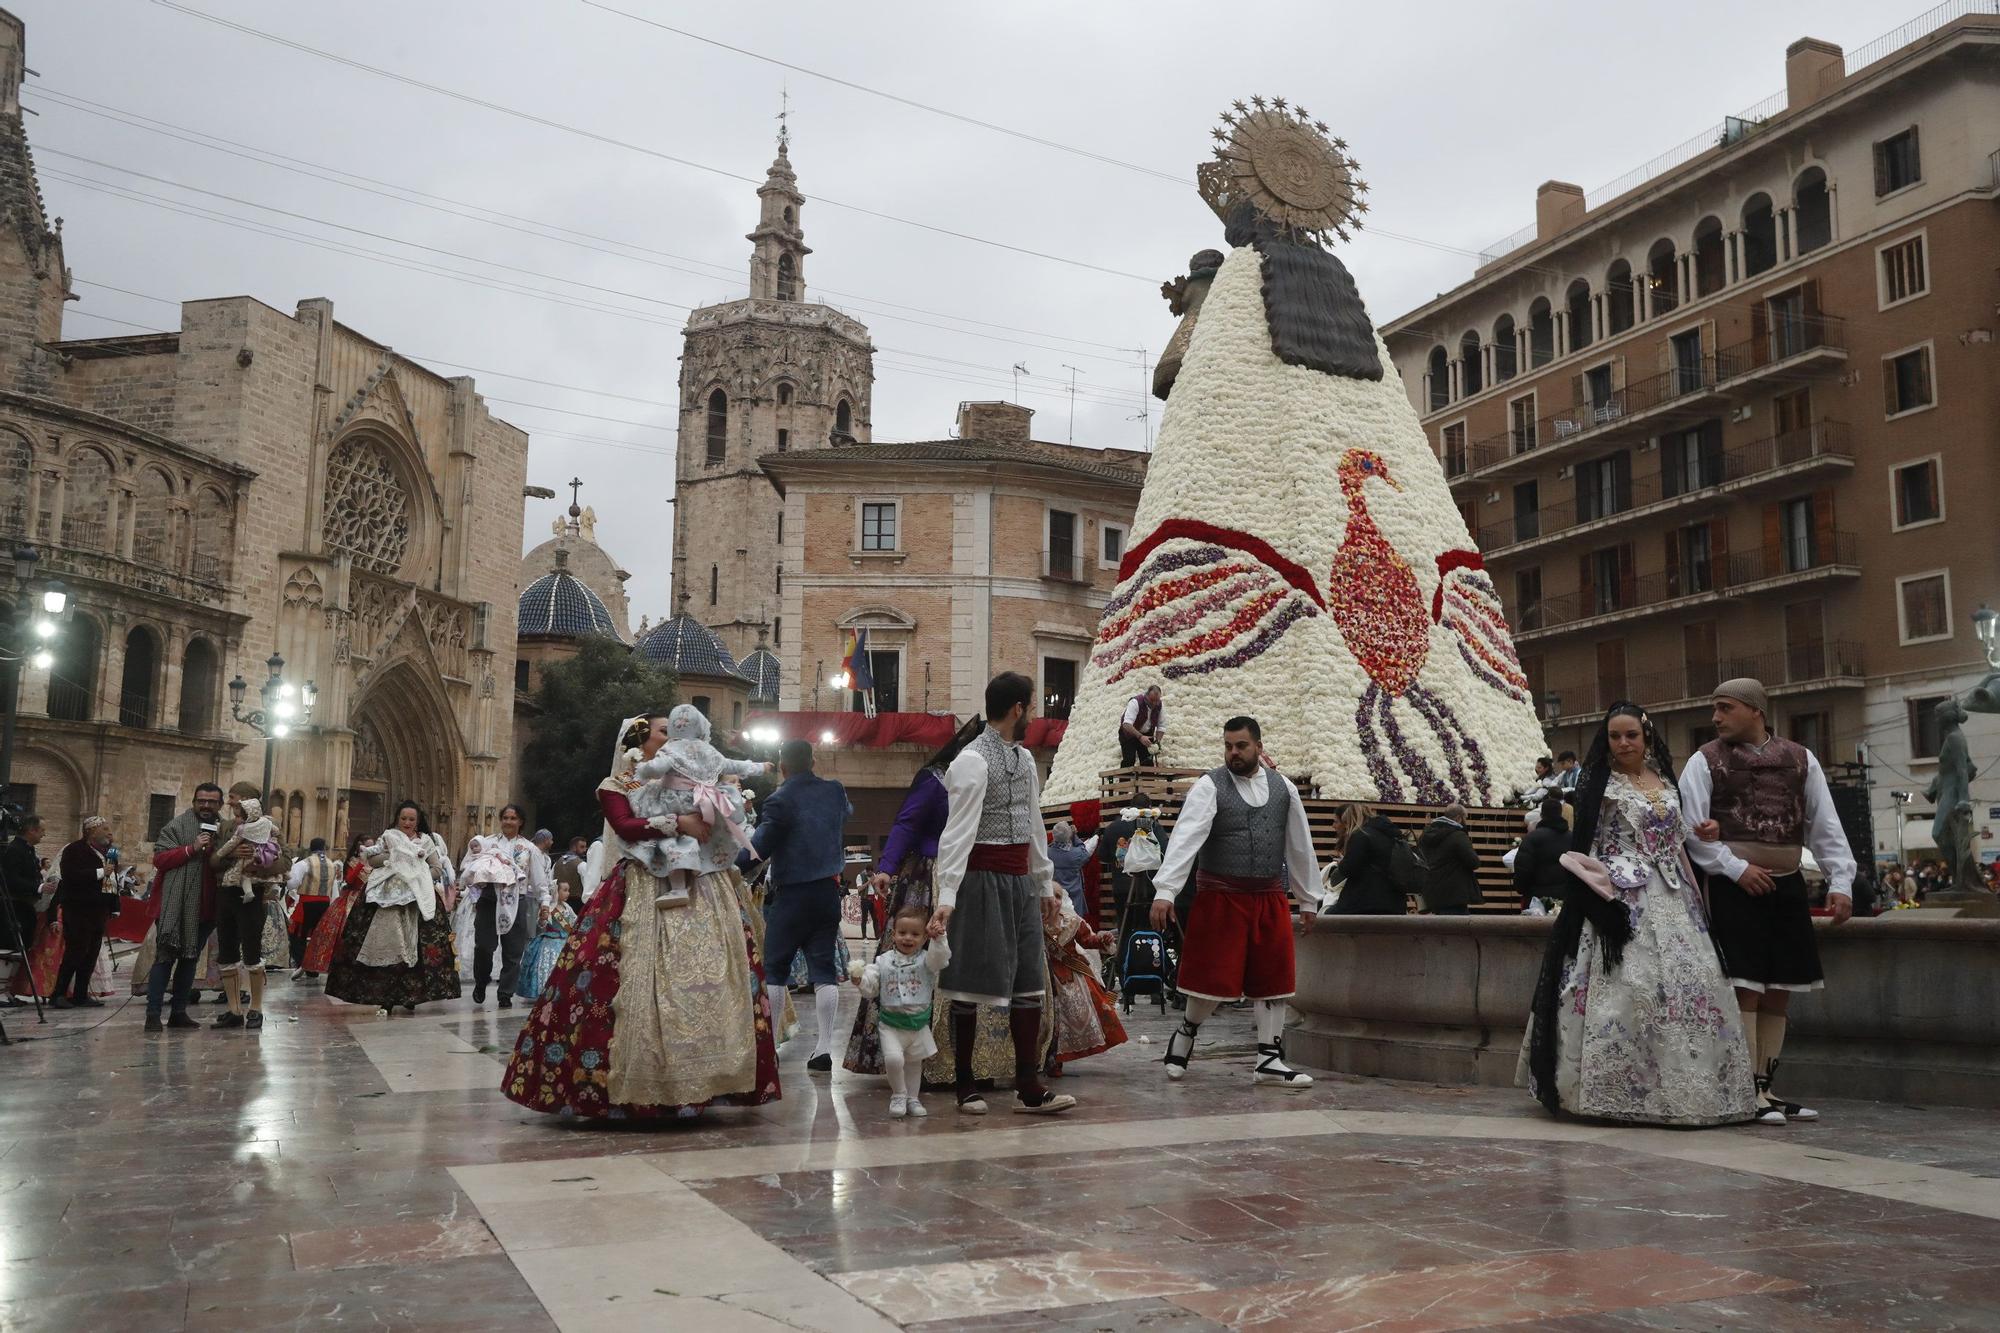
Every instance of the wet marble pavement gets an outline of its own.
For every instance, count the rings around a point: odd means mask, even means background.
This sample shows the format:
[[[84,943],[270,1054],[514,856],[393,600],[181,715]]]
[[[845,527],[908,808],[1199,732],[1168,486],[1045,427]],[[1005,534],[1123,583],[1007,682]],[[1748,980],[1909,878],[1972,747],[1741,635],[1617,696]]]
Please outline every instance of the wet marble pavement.
[[[1251,1087],[1247,1015],[1219,1015],[1186,1083],[1165,1085],[1156,1062],[1169,1023],[1143,1009],[1131,1026],[1152,1039],[1082,1063],[1062,1085],[1084,1104],[1062,1119],[959,1115],[938,1095],[927,1121],[889,1121],[879,1078],[806,1076],[807,1039],[786,1048],[782,1102],[655,1130],[566,1127],[511,1105],[497,1091],[503,1055],[525,1015],[454,1002],[391,1021],[276,981],[265,1031],[142,1035],[140,1007],[6,1019],[21,1043],[0,1053],[0,1330],[267,1328],[829,1330],[1423,1330],[1516,1325],[1570,1330],[1992,1328],[2000,1324],[2000,1113],[1832,1102],[1818,1126],[1700,1131],[1641,1130],[1553,1123],[1520,1093],[1328,1077],[1304,1094]]]

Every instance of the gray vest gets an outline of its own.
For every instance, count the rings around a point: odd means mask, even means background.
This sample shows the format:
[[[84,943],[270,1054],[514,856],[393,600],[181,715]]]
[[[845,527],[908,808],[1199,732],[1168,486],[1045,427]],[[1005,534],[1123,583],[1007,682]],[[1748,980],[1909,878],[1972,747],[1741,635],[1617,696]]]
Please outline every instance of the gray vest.
[[[1284,875],[1286,832],[1291,805],[1289,791],[1275,773],[1266,773],[1268,796],[1261,808],[1249,805],[1238,792],[1231,772],[1224,766],[1207,775],[1216,792],[1216,808],[1211,827],[1197,861],[1198,868],[1209,873],[1251,879],[1272,879]]]
[[[1040,812],[1031,805],[1032,760],[1023,748],[1003,740],[989,727],[969,744],[987,764],[987,786],[976,837],[977,843],[1005,845],[1023,844],[1043,834]]]

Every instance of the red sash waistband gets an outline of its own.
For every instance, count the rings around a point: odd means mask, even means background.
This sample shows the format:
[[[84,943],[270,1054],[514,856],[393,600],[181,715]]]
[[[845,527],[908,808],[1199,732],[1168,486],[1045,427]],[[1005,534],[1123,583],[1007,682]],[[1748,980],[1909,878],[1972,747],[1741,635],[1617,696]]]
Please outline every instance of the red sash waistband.
[[[1197,869],[1195,873],[1195,887],[1199,890],[1246,893],[1277,892],[1282,893],[1286,891],[1284,877],[1256,878],[1224,875]]]
[[[1029,871],[1029,850],[1026,843],[1018,844],[974,844],[969,853],[966,867],[968,871],[981,871],[1009,875],[1026,875]]]

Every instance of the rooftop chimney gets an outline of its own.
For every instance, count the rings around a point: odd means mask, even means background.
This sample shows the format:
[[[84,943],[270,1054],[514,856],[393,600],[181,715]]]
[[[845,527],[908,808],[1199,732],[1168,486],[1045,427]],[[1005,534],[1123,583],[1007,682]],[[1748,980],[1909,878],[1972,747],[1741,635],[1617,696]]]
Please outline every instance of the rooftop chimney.
[[[1836,44],[1808,37],[1799,39],[1789,46],[1786,53],[1787,109],[1796,111],[1816,102],[1839,86],[1845,76],[1843,49]]]
[[[1002,442],[1026,442],[1031,438],[1030,427],[1033,410],[1009,402],[990,401],[986,402],[961,402],[958,415],[958,434],[960,438]]]
[[[1576,184],[1551,180],[1539,185],[1536,196],[1536,241],[1545,241],[1566,231],[1581,221],[1585,213],[1584,190]]]

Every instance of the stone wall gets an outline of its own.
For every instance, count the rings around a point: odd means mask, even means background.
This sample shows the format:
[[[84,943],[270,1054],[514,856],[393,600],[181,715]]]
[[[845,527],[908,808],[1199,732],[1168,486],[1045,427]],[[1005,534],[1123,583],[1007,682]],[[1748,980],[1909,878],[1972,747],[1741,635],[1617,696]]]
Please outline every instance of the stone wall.
[[[1301,1024],[1288,1035],[1288,1052],[1305,1065],[1361,1074],[1457,1085],[1511,1086],[1538,969],[1552,925],[1551,918],[1326,917],[1299,942],[1297,1012]],[[2000,921],[1966,921],[1919,910],[1818,928],[1827,988],[1795,997],[1783,1063],[1785,1092],[1796,1099],[1835,1096],[2000,1108]]]

